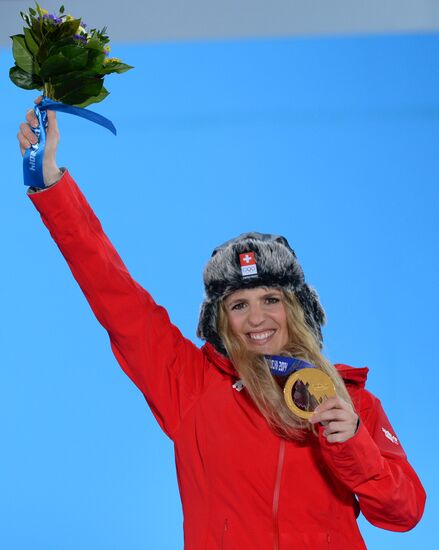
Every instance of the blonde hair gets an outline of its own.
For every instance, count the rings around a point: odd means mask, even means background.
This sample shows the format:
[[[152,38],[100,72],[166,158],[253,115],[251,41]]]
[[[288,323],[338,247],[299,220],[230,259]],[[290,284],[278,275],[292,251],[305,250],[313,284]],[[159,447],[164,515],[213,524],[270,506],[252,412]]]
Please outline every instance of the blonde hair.
[[[271,373],[267,362],[264,356],[248,350],[242,340],[232,332],[228,320],[228,315],[223,299],[219,306],[219,315],[218,330],[229,357],[236,369],[246,388],[257,407],[277,434],[287,439],[302,440],[307,439],[310,424],[297,416],[288,408],[284,400],[283,391],[278,382]],[[284,306],[286,311],[288,332],[289,339],[287,344],[279,353],[285,356],[293,356],[311,363],[324,372],[332,379],[338,396],[351,403],[351,400],[344,383],[334,366],[322,355],[319,342],[314,334],[306,323],[303,310],[294,293],[282,289]]]

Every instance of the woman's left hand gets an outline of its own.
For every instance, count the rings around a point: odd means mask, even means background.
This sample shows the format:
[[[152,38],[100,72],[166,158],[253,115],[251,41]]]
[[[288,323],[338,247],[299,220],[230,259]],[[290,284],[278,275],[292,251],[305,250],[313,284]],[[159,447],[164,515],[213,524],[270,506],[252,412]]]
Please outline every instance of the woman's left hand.
[[[308,421],[312,424],[322,423],[325,427],[323,434],[327,439],[328,442],[332,443],[336,442],[341,443],[351,438],[356,433],[358,424],[358,416],[351,405],[339,397],[333,397],[328,399],[316,408],[313,415]]]

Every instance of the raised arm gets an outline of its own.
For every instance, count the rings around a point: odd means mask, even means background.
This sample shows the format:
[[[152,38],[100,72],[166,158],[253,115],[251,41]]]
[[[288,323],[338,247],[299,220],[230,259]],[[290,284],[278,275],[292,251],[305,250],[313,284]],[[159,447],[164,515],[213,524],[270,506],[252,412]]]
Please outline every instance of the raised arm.
[[[175,434],[186,411],[190,409],[202,391],[208,364],[203,353],[193,344],[181,335],[180,331],[171,323],[165,310],[156,304],[148,292],[133,280],[116,251],[103,231],[100,223],[76,184],[67,171],[63,174],[58,168],[55,157],[58,140],[55,113],[49,112],[49,125],[45,158],[44,178],[46,185],[60,180],[47,189],[29,195],[69,266],[97,318],[109,334],[113,351],[122,368],[144,394],[153,412],[161,426],[171,438]],[[35,117],[29,111],[26,122],[20,126],[19,140],[22,153],[31,140],[29,124],[33,123]]]

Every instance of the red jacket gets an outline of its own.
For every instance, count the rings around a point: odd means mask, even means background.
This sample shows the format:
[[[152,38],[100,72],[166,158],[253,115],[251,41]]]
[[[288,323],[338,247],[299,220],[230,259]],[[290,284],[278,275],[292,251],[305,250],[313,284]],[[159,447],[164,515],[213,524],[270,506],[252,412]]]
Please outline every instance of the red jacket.
[[[30,196],[65,258],[99,321],[109,333],[112,349],[122,368],[143,393],[161,427],[174,442],[178,480],[184,515],[185,550],[227,550],[314,549],[331,548],[343,550],[366,548],[355,521],[360,509],[367,519],[376,526],[395,531],[405,531],[415,526],[423,512],[425,493],[417,476],[409,464],[378,399],[364,388],[367,370],[338,365],[362,422],[356,435],[344,443],[329,444],[322,436],[312,436],[306,444],[283,440],[273,433],[246,393],[233,387],[237,374],[230,362],[208,344],[199,349],[172,325],[165,310],[156,304],[148,293],[133,280],[103,231],[100,223],[71,177],[66,173],[57,185]]]

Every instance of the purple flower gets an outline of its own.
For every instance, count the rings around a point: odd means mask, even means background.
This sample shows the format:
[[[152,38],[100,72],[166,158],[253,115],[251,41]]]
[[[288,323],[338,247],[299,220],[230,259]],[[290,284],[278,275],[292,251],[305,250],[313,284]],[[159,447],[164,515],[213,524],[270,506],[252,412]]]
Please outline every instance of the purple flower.
[[[84,36],[77,34],[76,34],[72,37],[78,40],[84,44],[88,43],[87,42],[87,38]]]
[[[54,24],[58,24],[62,22],[62,19],[61,19],[57,17],[53,14],[43,14],[43,20],[49,20],[53,22]],[[40,16],[36,19],[39,21],[40,20]]]

